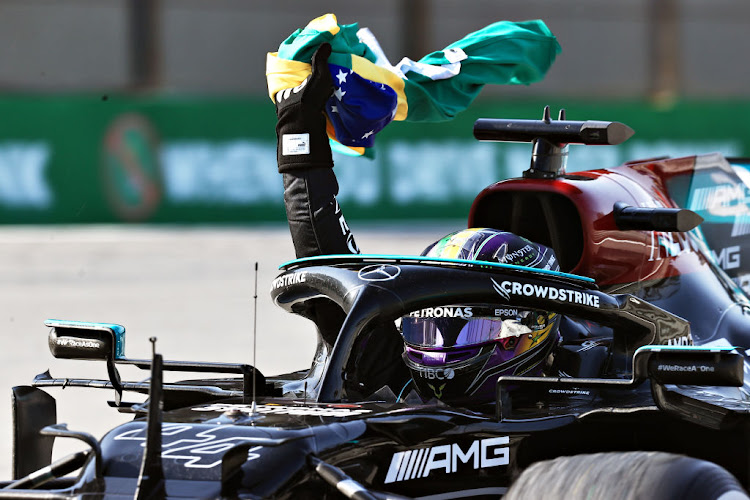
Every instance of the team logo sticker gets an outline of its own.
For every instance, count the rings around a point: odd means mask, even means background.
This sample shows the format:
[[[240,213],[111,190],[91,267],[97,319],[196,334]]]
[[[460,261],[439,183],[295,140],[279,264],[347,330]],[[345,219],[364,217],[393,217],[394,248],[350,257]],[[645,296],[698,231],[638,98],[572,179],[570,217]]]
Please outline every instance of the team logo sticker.
[[[451,368],[441,368],[419,367],[418,370],[419,375],[423,378],[434,380],[452,380],[455,376],[455,371]]]
[[[386,264],[374,265],[367,266],[359,270],[358,276],[361,280],[370,282],[387,281],[394,279],[400,275],[401,270],[398,266]]]
[[[565,302],[580,304],[596,308],[600,308],[599,296],[585,292],[560,288],[552,286],[523,283],[512,281],[503,281],[499,283],[494,279],[490,277],[494,291],[506,300],[510,300],[510,295],[543,298]]]
[[[449,474],[454,473],[461,468],[471,468],[475,470],[508,465],[510,457],[509,436],[501,436],[473,441],[467,449],[455,443],[403,451],[394,453],[384,482],[385,484],[430,477],[434,470]]]
[[[303,272],[299,272],[297,273],[281,275],[272,281],[272,290],[296,284],[305,283],[307,279],[307,273]]]

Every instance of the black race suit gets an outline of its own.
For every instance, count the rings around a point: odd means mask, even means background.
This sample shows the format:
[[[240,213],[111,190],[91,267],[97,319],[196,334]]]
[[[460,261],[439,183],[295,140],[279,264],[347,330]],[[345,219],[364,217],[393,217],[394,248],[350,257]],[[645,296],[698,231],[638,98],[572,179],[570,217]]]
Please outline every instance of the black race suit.
[[[312,167],[283,173],[284,197],[287,217],[297,258],[331,254],[360,253],[336,199],[338,184],[332,168],[318,168]],[[408,371],[401,358],[404,348],[402,339],[393,322],[389,321],[378,326],[359,339],[354,349],[344,376],[347,396],[350,400],[367,398],[387,384],[396,395],[410,379]],[[322,341],[332,347],[345,317],[338,305],[320,298],[304,313],[317,324]]]

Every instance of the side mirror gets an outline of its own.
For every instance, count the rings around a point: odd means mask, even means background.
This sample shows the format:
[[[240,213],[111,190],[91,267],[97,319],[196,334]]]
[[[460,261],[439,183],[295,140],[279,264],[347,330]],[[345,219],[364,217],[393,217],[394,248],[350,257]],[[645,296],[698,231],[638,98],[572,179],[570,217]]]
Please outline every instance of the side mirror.
[[[656,346],[650,345],[639,348],[634,355],[633,377],[635,380],[649,378],[660,384],[711,386],[730,386],[741,387],[744,382],[744,358],[731,348],[707,348],[699,346]]]
[[[634,373],[639,370],[646,371],[651,381],[651,394],[658,408],[683,420],[696,423],[704,427],[717,430],[736,428],[741,420],[742,409],[738,410],[737,403],[730,398],[723,398],[719,401],[703,398],[685,386],[742,386],[744,377],[744,358],[732,348],[708,348],[697,346],[645,346],[636,351],[634,358]],[[666,384],[684,387],[669,389]]]
[[[741,387],[744,382],[744,358],[731,347],[673,346],[665,345],[646,345],[637,349],[634,355],[631,379],[610,379],[592,378],[499,376],[497,383],[496,416],[499,422],[512,415],[513,397],[511,390],[520,387],[537,388],[548,393],[573,394],[580,390],[588,395],[588,389],[633,389],[650,379],[653,398],[659,408],[678,414],[682,418],[695,419],[714,427],[725,425],[725,420],[731,411],[709,403],[692,400],[688,403],[680,402],[681,395],[668,390],[664,385],[717,386],[728,386]]]
[[[45,325],[51,328],[48,339],[49,346],[51,354],[57,359],[106,360],[124,359],[125,329],[122,325],[113,324],[60,320],[46,320]]]

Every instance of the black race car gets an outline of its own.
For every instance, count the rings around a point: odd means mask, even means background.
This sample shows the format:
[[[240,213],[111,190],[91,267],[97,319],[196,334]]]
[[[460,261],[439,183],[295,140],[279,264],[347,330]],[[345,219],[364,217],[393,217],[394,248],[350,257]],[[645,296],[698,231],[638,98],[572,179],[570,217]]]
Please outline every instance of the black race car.
[[[13,480],[4,482],[0,498],[267,498],[647,498],[745,498],[750,479],[749,400],[745,375],[745,351],[750,345],[750,303],[741,289],[743,266],[719,266],[733,261],[722,248],[741,247],[744,193],[740,160],[731,162],[719,155],[633,162],[615,168],[565,174],[566,144],[613,144],[625,140],[633,131],[618,123],[540,120],[479,120],[474,135],[485,140],[527,140],[535,144],[531,165],[523,178],[499,182],[479,194],[471,210],[469,226],[505,229],[553,248],[564,273],[480,261],[387,255],[335,255],[301,259],[283,265],[270,293],[284,310],[320,321],[335,321],[339,332],[333,347],[321,341],[309,369],[268,378],[248,364],[167,361],[155,351],[151,360],[129,359],[123,351],[125,330],[121,325],[50,320],[49,344],[54,357],[99,360],[107,365],[109,380],[54,378],[48,372],[13,390],[14,432]],[[457,407],[384,389],[367,394],[355,375],[364,337],[377,342],[377,328],[419,310],[459,303],[498,304],[557,312],[583,328],[565,335],[555,352],[557,374],[545,376],[500,376],[492,405]],[[43,388],[66,386],[113,390],[112,406],[134,418],[98,439],[55,421],[55,401]],[[52,442],[66,437],[81,440],[91,448],[51,463]],[[151,370],[150,382],[124,382],[117,371],[122,364]],[[172,383],[163,382],[164,371],[224,374],[222,378],[201,378]],[[323,319],[310,314],[312,303],[334,305],[339,314]],[[715,195],[725,183],[742,190],[737,200]],[[128,403],[129,392],[148,394],[146,404]],[[438,380],[447,373],[436,370],[418,375]]]

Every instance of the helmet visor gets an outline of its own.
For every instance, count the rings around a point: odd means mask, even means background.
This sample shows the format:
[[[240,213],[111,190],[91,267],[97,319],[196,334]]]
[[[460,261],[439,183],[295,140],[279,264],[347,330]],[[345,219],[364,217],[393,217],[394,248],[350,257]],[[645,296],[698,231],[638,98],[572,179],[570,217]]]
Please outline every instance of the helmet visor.
[[[546,322],[547,313],[511,308],[480,308],[468,306],[466,307],[446,307],[420,310],[402,318],[402,333],[405,343],[415,346],[438,348],[470,346],[495,341],[505,348],[510,349],[514,347],[519,336],[530,333],[534,330],[544,326]],[[464,313],[463,317],[457,315],[455,309]]]

